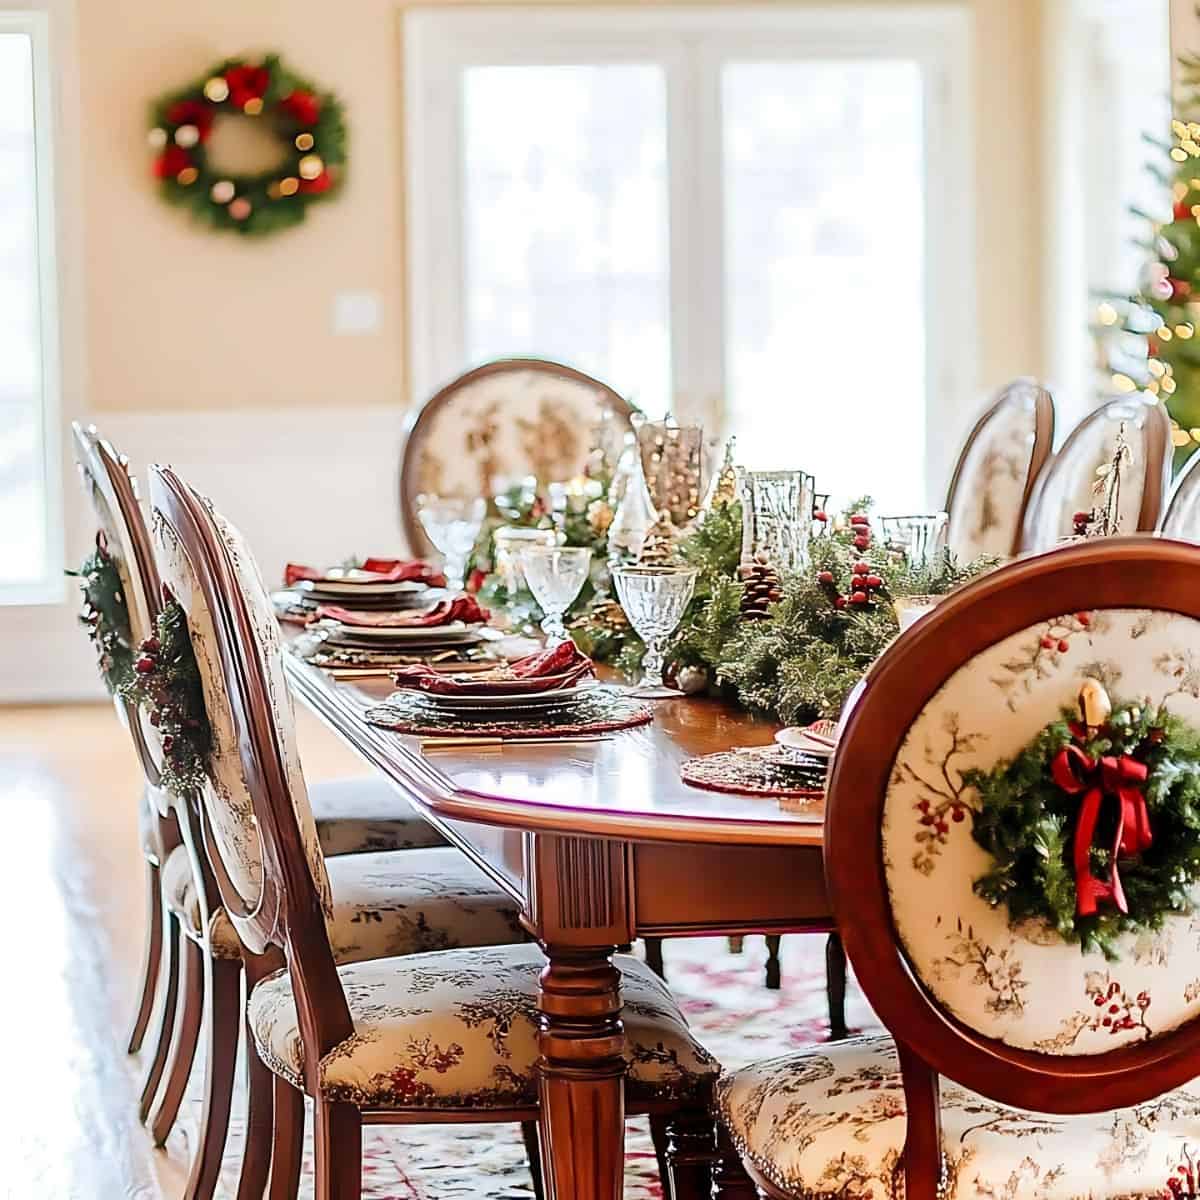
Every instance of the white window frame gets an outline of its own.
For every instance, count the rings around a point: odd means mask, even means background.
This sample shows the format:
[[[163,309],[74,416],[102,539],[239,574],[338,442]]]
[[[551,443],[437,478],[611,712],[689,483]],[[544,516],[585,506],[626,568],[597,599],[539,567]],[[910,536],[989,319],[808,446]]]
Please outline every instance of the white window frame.
[[[702,420],[716,430],[724,423],[719,398],[725,393],[723,218],[719,62],[844,58],[904,58],[918,61],[926,81],[926,487],[929,503],[941,504],[958,440],[972,420],[976,397],[974,293],[975,263],[969,10],[963,4],[917,4],[892,7],[817,6],[712,8],[650,7],[408,9],[404,16],[409,384],[418,403],[468,364],[464,360],[460,74],[472,65],[652,62],[662,64],[666,75],[670,246],[669,269],[673,405],[677,416]],[[852,388],[886,386],[887,364],[854,363]],[[798,374],[787,382],[799,392],[807,382]]]
[[[44,514],[47,555],[47,575],[34,583],[0,584],[0,606],[33,606],[62,604],[67,591],[64,577],[66,516],[64,507],[62,457],[61,342],[58,299],[57,230],[55,207],[55,153],[54,84],[52,75],[50,13],[40,8],[6,8],[0,11],[0,34],[20,33],[30,37],[33,62],[33,109],[35,140],[36,229],[38,270],[43,479],[45,502]]]

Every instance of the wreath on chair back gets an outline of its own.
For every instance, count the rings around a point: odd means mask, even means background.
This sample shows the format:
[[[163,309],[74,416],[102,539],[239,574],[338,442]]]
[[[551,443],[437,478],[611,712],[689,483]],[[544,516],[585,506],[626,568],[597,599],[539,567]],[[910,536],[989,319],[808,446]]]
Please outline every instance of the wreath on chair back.
[[[346,131],[343,109],[334,96],[287,69],[277,55],[268,55],[256,64],[240,58],[227,60],[194,82],[159,99],[152,107],[150,145],[156,152],[153,168],[166,201],[191,209],[193,215],[216,228],[257,235],[272,233],[302,222],[309,205],[329,198],[337,190],[346,158]],[[278,141],[279,161],[256,173],[239,175],[221,169],[220,156],[212,153],[214,132],[233,120],[251,120],[265,125]]]

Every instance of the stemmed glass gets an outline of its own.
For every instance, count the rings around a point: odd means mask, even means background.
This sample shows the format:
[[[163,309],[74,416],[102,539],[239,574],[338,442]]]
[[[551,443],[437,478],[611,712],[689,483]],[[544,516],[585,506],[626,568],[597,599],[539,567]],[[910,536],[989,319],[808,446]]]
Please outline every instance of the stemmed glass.
[[[550,642],[561,642],[569,639],[564,622],[564,615],[581,590],[589,575],[592,550],[578,547],[532,546],[519,551],[519,561],[530,591],[543,611],[544,617],[541,626]]]
[[[678,697],[679,691],[663,685],[664,643],[677,627],[693,594],[697,569],[672,566],[626,566],[613,568],[613,578],[621,605],[632,626],[645,643],[641,678],[631,694],[646,699]]]
[[[443,557],[448,589],[458,591],[463,588],[468,559],[479,535],[486,512],[486,502],[481,498],[442,497],[430,494],[422,494],[417,497],[417,512],[422,525],[430,540]]]

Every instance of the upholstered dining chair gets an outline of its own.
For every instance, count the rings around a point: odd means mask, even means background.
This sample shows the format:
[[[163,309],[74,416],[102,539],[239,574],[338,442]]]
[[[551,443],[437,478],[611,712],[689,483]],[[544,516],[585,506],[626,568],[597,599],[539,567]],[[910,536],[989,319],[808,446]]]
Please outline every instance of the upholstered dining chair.
[[[150,956],[163,959],[147,965],[148,982],[161,975],[164,993],[155,1044],[142,1093],[141,1115],[148,1118],[157,1143],[163,1145],[174,1123],[185,1092],[202,1029],[209,1035],[201,1138],[188,1185],[188,1197],[211,1195],[223,1148],[240,1020],[237,997],[242,951],[231,925],[217,906],[202,920],[200,895],[213,892],[204,853],[189,854],[175,817],[182,810],[186,823],[193,811],[158,788],[161,751],[156,730],[126,705],[122,709],[145,769],[155,845],[153,882],[160,904],[148,914]],[[372,880],[391,851],[443,846],[439,833],[407,808],[384,781],[350,779],[315,785],[310,794],[322,853],[356,856],[343,861],[331,859],[339,887],[334,925],[336,953],[346,959],[451,944],[502,941],[521,937],[512,905],[452,851],[436,849],[418,855],[406,888],[375,887]],[[119,563],[135,563],[135,570],[122,569],[135,641],[147,635],[159,608],[160,583],[152,548],[128,465],[93,429],[74,427],[77,456],[111,554]],[[148,1022],[151,1005],[142,1000]]]
[[[399,476],[400,511],[404,535],[412,554],[425,555],[433,550],[418,518],[416,500],[421,493],[473,497],[491,497],[496,481],[533,475],[543,482],[567,480],[582,473],[591,447],[591,436],[606,410],[627,426],[633,409],[628,402],[610,387],[572,367],[540,359],[504,359],[477,366],[444,386],[411,414],[406,424]]]
[[[1020,548],[1024,553],[1050,549],[1073,531],[1073,514],[1092,508],[1096,470],[1111,457],[1119,430],[1123,424],[1132,454],[1131,467],[1123,477],[1119,511],[1122,533],[1154,531],[1162,511],[1172,470],[1170,418],[1161,403],[1148,404],[1132,397],[1109,401],[1090,413],[1076,426],[1058,452],[1048,460],[1036,480],[1027,506]]]
[[[1064,939],[1037,917],[1012,922],[1005,905],[984,900],[974,885],[995,863],[971,832],[982,799],[968,772],[1005,765],[1075,704],[1085,679],[1105,680],[1114,700],[1164,707],[1191,726],[1200,726],[1200,561],[1191,545],[1137,535],[1072,546],[1012,564],[966,587],[898,639],[874,666],[848,721],[831,776],[826,811],[826,870],[832,907],[861,987],[889,1034],[784,1055],[728,1074],[717,1087],[719,1118],[765,1197],[906,1197],[910,1200],[1083,1196],[1105,1200],[1196,1195],[1200,1113],[1200,956],[1194,912],[1167,916],[1160,927],[1121,934],[1110,958]],[[725,1196],[755,1194],[734,1185]]]
[[[1200,543],[1200,460],[1200,455],[1193,454],[1174,480],[1159,527],[1161,532],[1168,537]]]
[[[949,516],[949,546],[960,562],[970,562],[982,556],[1009,557],[1019,549],[1024,514],[1034,483],[1052,450],[1055,418],[1052,395],[1034,379],[1019,378],[1003,388],[980,416],[960,452],[948,491],[945,508]]]
[[[535,1122],[539,1117],[536,1082],[538,977],[546,961],[536,945],[444,950],[349,964],[335,961],[337,882],[320,850],[294,745],[291,708],[271,604],[240,536],[169,468],[155,467],[149,482],[163,579],[186,611],[210,710],[221,713],[212,769],[225,786],[204,789],[202,834],[225,913],[251,956],[287,970],[252,970],[247,1019],[261,1061],[273,1076],[271,1199],[292,1195],[299,1172],[304,1093],[315,1106],[316,1194],[319,1200],[360,1196],[362,1123]],[[694,1040],[665,986],[639,961],[622,956],[630,1111],[651,1113],[662,1146],[665,1119],[677,1114],[696,1122],[709,1094],[717,1065]],[[707,1193],[707,1165],[693,1160],[675,1164],[676,1200],[696,1200]],[[266,1100],[261,1066],[250,1071],[252,1129]],[[250,1184],[243,1162],[242,1197],[261,1195],[261,1167]],[[400,887],[409,855],[396,855],[387,875]]]

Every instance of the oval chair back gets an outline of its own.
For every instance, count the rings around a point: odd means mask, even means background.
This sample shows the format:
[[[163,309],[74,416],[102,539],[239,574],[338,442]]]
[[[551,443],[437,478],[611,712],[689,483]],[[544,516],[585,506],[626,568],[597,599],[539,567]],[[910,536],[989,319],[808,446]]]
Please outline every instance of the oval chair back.
[[[324,1054],[353,1031],[350,1016],[334,964],[325,920],[331,907],[329,883],[296,749],[292,702],[284,672],[278,627],[267,591],[241,535],[169,467],[153,466],[150,471],[153,531],[165,584],[186,612],[213,736],[212,783],[204,789],[203,836],[222,902],[244,944],[256,954],[275,946],[285,949],[297,999],[310,1087],[319,1088],[317,1074]]]
[[[1035,483],[1026,512],[1020,550],[1028,553],[1050,549],[1073,532],[1073,514],[1090,509],[1094,502],[1093,490],[1097,469],[1111,458],[1120,428],[1125,425],[1127,442],[1132,452],[1131,469],[1123,476],[1119,516],[1122,533],[1154,531],[1162,511],[1171,474],[1170,418],[1162,404],[1124,398],[1108,402],[1087,415],[1073,430],[1059,451],[1047,461]]]
[[[1200,468],[1200,455],[1193,454],[1175,479],[1160,526],[1160,531],[1168,537],[1200,543]]]
[[[402,527],[410,552],[421,557],[434,550],[417,516],[417,497],[424,492],[446,496],[491,497],[498,481],[534,476],[542,483],[564,481],[583,473],[592,443],[591,436],[607,410],[628,427],[633,409],[613,388],[567,365],[536,359],[507,359],[489,363],[460,375],[428,399],[407,420],[401,457],[399,492]]]
[[[906,1167],[909,1197],[933,1197],[940,1164],[938,1078],[941,1074],[995,1102],[1044,1113],[1100,1112],[1144,1102],[1200,1076],[1200,949],[1188,915],[1170,916],[1144,945],[1136,931],[1120,935],[1118,964],[1064,940],[1039,920],[1010,923],[1006,907],[983,900],[973,885],[994,862],[971,834],[980,794],[964,773],[1010,761],[1075,701],[1082,679],[1101,675],[1118,698],[1166,705],[1170,712],[1200,729],[1200,557],[1190,545],[1138,536],[1088,542],[1010,564],[961,589],[897,639],[873,667],[846,723],[829,786],[826,815],[826,875],[838,927],[863,992],[897,1042],[907,1107]]]
[[[136,482],[129,470],[129,461],[101,436],[95,427],[72,423],[75,460],[107,552],[117,566],[128,613],[133,650],[154,631],[159,609],[160,583],[151,542],[139,502]],[[114,696],[114,703],[133,740],[144,775],[152,788],[158,789],[161,752],[156,736],[147,728],[134,707],[120,696]]]
[[[1005,386],[976,422],[960,454],[950,484],[945,507],[949,517],[950,548],[960,562],[970,562],[981,556],[1008,557],[1018,552],[1025,510],[1035,481],[1052,449],[1054,430],[1054,408],[1051,394],[1033,379],[1020,378]]]

